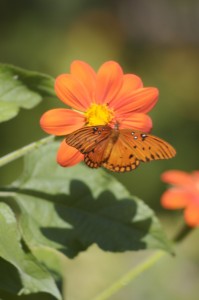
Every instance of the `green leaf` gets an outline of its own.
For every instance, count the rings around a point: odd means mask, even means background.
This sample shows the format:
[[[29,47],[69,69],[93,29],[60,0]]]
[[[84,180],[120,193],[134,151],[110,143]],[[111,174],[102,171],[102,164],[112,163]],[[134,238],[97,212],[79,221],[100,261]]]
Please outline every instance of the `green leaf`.
[[[0,101],[0,122],[3,122],[13,118],[17,115],[19,111],[19,107],[13,103],[6,102]]]
[[[9,65],[0,64],[0,122],[8,120],[14,117],[18,114],[20,108],[30,109],[37,105],[43,98],[50,97],[54,97],[55,95],[53,85],[54,87],[54,79],[49,76],[35,72],[30,71]]]
[[[44,292],[48,293],[52,295],[58,299],[62,299],[52,277],[37,261],[34,257],[28,250],[24,251],[23,246],[21,243],[21,237],[17,222],[14,214],[10,207],[1,201],[0,206],[0,266],[1,270],[0,275],[0,289],[16,294],[20,295],[40,292]]]
[[[154,248],[159,248],[171,252],[171,246],[164,233],[158,220],[151,209],[142,201],[135,197],[130,195],[128,191],[113,177],[101,169],[94,170],[89,168],[83,164],[70,168],[62,168],[55,162],[56,152],[59,144],[52,143],[40,148],[25,157],[25,164],[24,171],[19,180],[14,183],[9,189],[15,191],[15,199],[21,210],[21,214],[19,220],[24,239],[31,249],[42,247],[52,247],[57,249],[69,257],[73,257],[82,251],[88,248],[91,244],[95,243],[104,250],[109,251],[117,251],[136,250]]]

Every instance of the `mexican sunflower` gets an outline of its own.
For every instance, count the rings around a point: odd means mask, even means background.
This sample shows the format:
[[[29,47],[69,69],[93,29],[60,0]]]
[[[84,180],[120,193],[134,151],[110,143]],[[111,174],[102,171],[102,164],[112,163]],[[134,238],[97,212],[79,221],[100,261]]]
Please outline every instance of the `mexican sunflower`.
[[[43,130],[48,133],[58,136],[64,136],[84,126],[107,125],[113,127],[117,124],[120,128],[127,128],[137,130],[144,132],[149,132],[152,127],[152,120],[147,114],[156,104],[158,96],[158,90],[153,87],[144,87],[141,79],[137,76],[133,74],[124,74],[122,69],[119,64],[113,61],[106,62],[99,68],[98,73],[94,71],[91,66],[84,62],[76,60],[71,65],[70,74],[63,74],[57,77],[55,81],[55,91],[58,98],[71,108],[58,108],[47,111],[41,116],[40,124]],[[76,149],[66,144],[64,139],[59,148],[57,155],[57,162],[63,167],[75,165],[83,160],[84,156]]]
[[[162,174],[162,180],[167,183],[171,184],[171,187],[167,191],[162,194],[161,203],[164,208],[175,210],[176,209],[184,209],[184,215],[185,221],[190,227],[194,227],[199,226],[199,171],[195,171],[191,173],[176,170],[172,170],[166,172]]]

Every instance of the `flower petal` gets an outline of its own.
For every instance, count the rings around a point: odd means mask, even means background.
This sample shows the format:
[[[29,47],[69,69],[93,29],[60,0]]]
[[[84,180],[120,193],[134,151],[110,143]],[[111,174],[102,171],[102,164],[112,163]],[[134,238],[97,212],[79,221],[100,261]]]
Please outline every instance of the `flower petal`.
[[[66,104],[75,109],[82,111],[84,111],[89,107],[92,100],[90,97],[89,93],[85,87],[74,75],[66,74],[62,74],[56,78],[55,85],[55,90],[58,97],[61,100]]]
[[[172,170],[164,172],[161,176],[161,180],[167,183],[174,185],[180,185],[180,186],[192,184],[192,179],[190,174],[186,172],[177,170]]]
[[[191,204],[193,205],[189,205],[186,209],[184,213],[185,220],[188,225],[192,227],[194,227],[199,226],[199,204]]]
[[[40,125],[44,131],[45,131],[50,134],[53,134],[58,136],[61,135],[65,135],[74,131],[84,126],[85,124],[85,119],[84,115],[75,111],[67,109],[63,109],[59,108],[57,109],[53,109],[48,111],[43,114],[40,120]]]
[[[159,95],[158,89],[151,87],[147,87],[149,88],[142,88],[135,90],[134,90],[127,92],[120,97],[117,97],[117,101],[115,100],[112,107],[112,103],[110,106],[112,108],[119,114],[126,113],[138,112],[145,113],[149,112],[155,105],[158,99],[158,95]]]
[[[127,98],[129,94],[138,89],[143,87],[143,84],[141,78],[133,74],[127,74],[123,75],[123,83],[121,88],[119,92],[116,96],[116,97],[111,100],[113,101],[110,101],[109,105],[113,108],[117,107],[118,103],[120,105],[121,99],[123,99]]]
[[[71,64],[71,74],[75,76],[84,86],[87,90],[89,94],[90,98],[94,103],[94,94],[96,86],[96,72],[92,69],[90,65],[82,61],[76,60]]]
[[[142,88],[143,87],[143,83],[140,77],[134,74],[125,74],[123,78],[124,79],[123,83],[122,88],[119,94],[121,95],[124,94],[130,90],[135,90],[139,88]]]
[[[80,153],[77,149],[66,144],[65,140],[63,140],[58,150],[57,155],[57,160],[58,164],[59,164],[64,167],[69,167],[77,164],[83,160],[84,159],[84,155]]]
[[[97,76],[96,95],[95,96],[97,105],[98,104],[107,104],[113,99],[120,89],[122,85],[123,79],[123,72],[119,64],[113,61],[108,61],[101,66],[97,74]]]
[[[150,117],[148,115],[140,113],[133,113],[130,115],[124,115],[118,118],[116,118],[116,122],[120,123],[119,124],[119,129],[126,128],[137,130],[144,132],[150,132],[150,131],[152,127],[152,121]]]
[[[180,189],[174,188],[172,188],[163,193],[162,197],[161,198],[161,203],[164,208],[171,209],[178,209],[186,207],[186,206],[189,202],[190,198],[190,194]]]

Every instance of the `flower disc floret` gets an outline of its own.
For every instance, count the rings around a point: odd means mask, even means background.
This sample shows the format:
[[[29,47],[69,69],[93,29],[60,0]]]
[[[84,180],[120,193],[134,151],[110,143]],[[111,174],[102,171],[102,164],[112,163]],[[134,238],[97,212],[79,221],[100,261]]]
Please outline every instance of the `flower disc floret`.
[[[91,105],[85,113],[86,121],[86,123],[88,126],[103,125],[109,124],[112,120],[114,115],[113,112],[113,110],[109,109],[107,105],[105,104],[98,104],[92,103]]]

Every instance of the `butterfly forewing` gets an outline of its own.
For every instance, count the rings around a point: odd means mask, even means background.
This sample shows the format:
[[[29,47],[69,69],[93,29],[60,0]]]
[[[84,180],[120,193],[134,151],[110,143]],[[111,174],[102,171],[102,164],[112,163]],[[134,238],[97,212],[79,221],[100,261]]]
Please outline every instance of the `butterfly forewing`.
[[[101,126],[87,126],[79,129],[70,134],[67,135],[65,139],[66,143],[71,146],[76,148],[78,150],[83,154],[86,154],[90,152],[100,143],[107,139],[111,133],[111,128],[108,126],[103,126],[99,125]]]
[[[133,149],[140,160],[145,162],[148,161],[162,159],[168,159],[174,157],[176,153],[175,149],[168,143],[162,139],[158,137],[148,134],[136,131],[134,131],[127,129],[123,129],[125,130],[121,130],[121,138]]]

